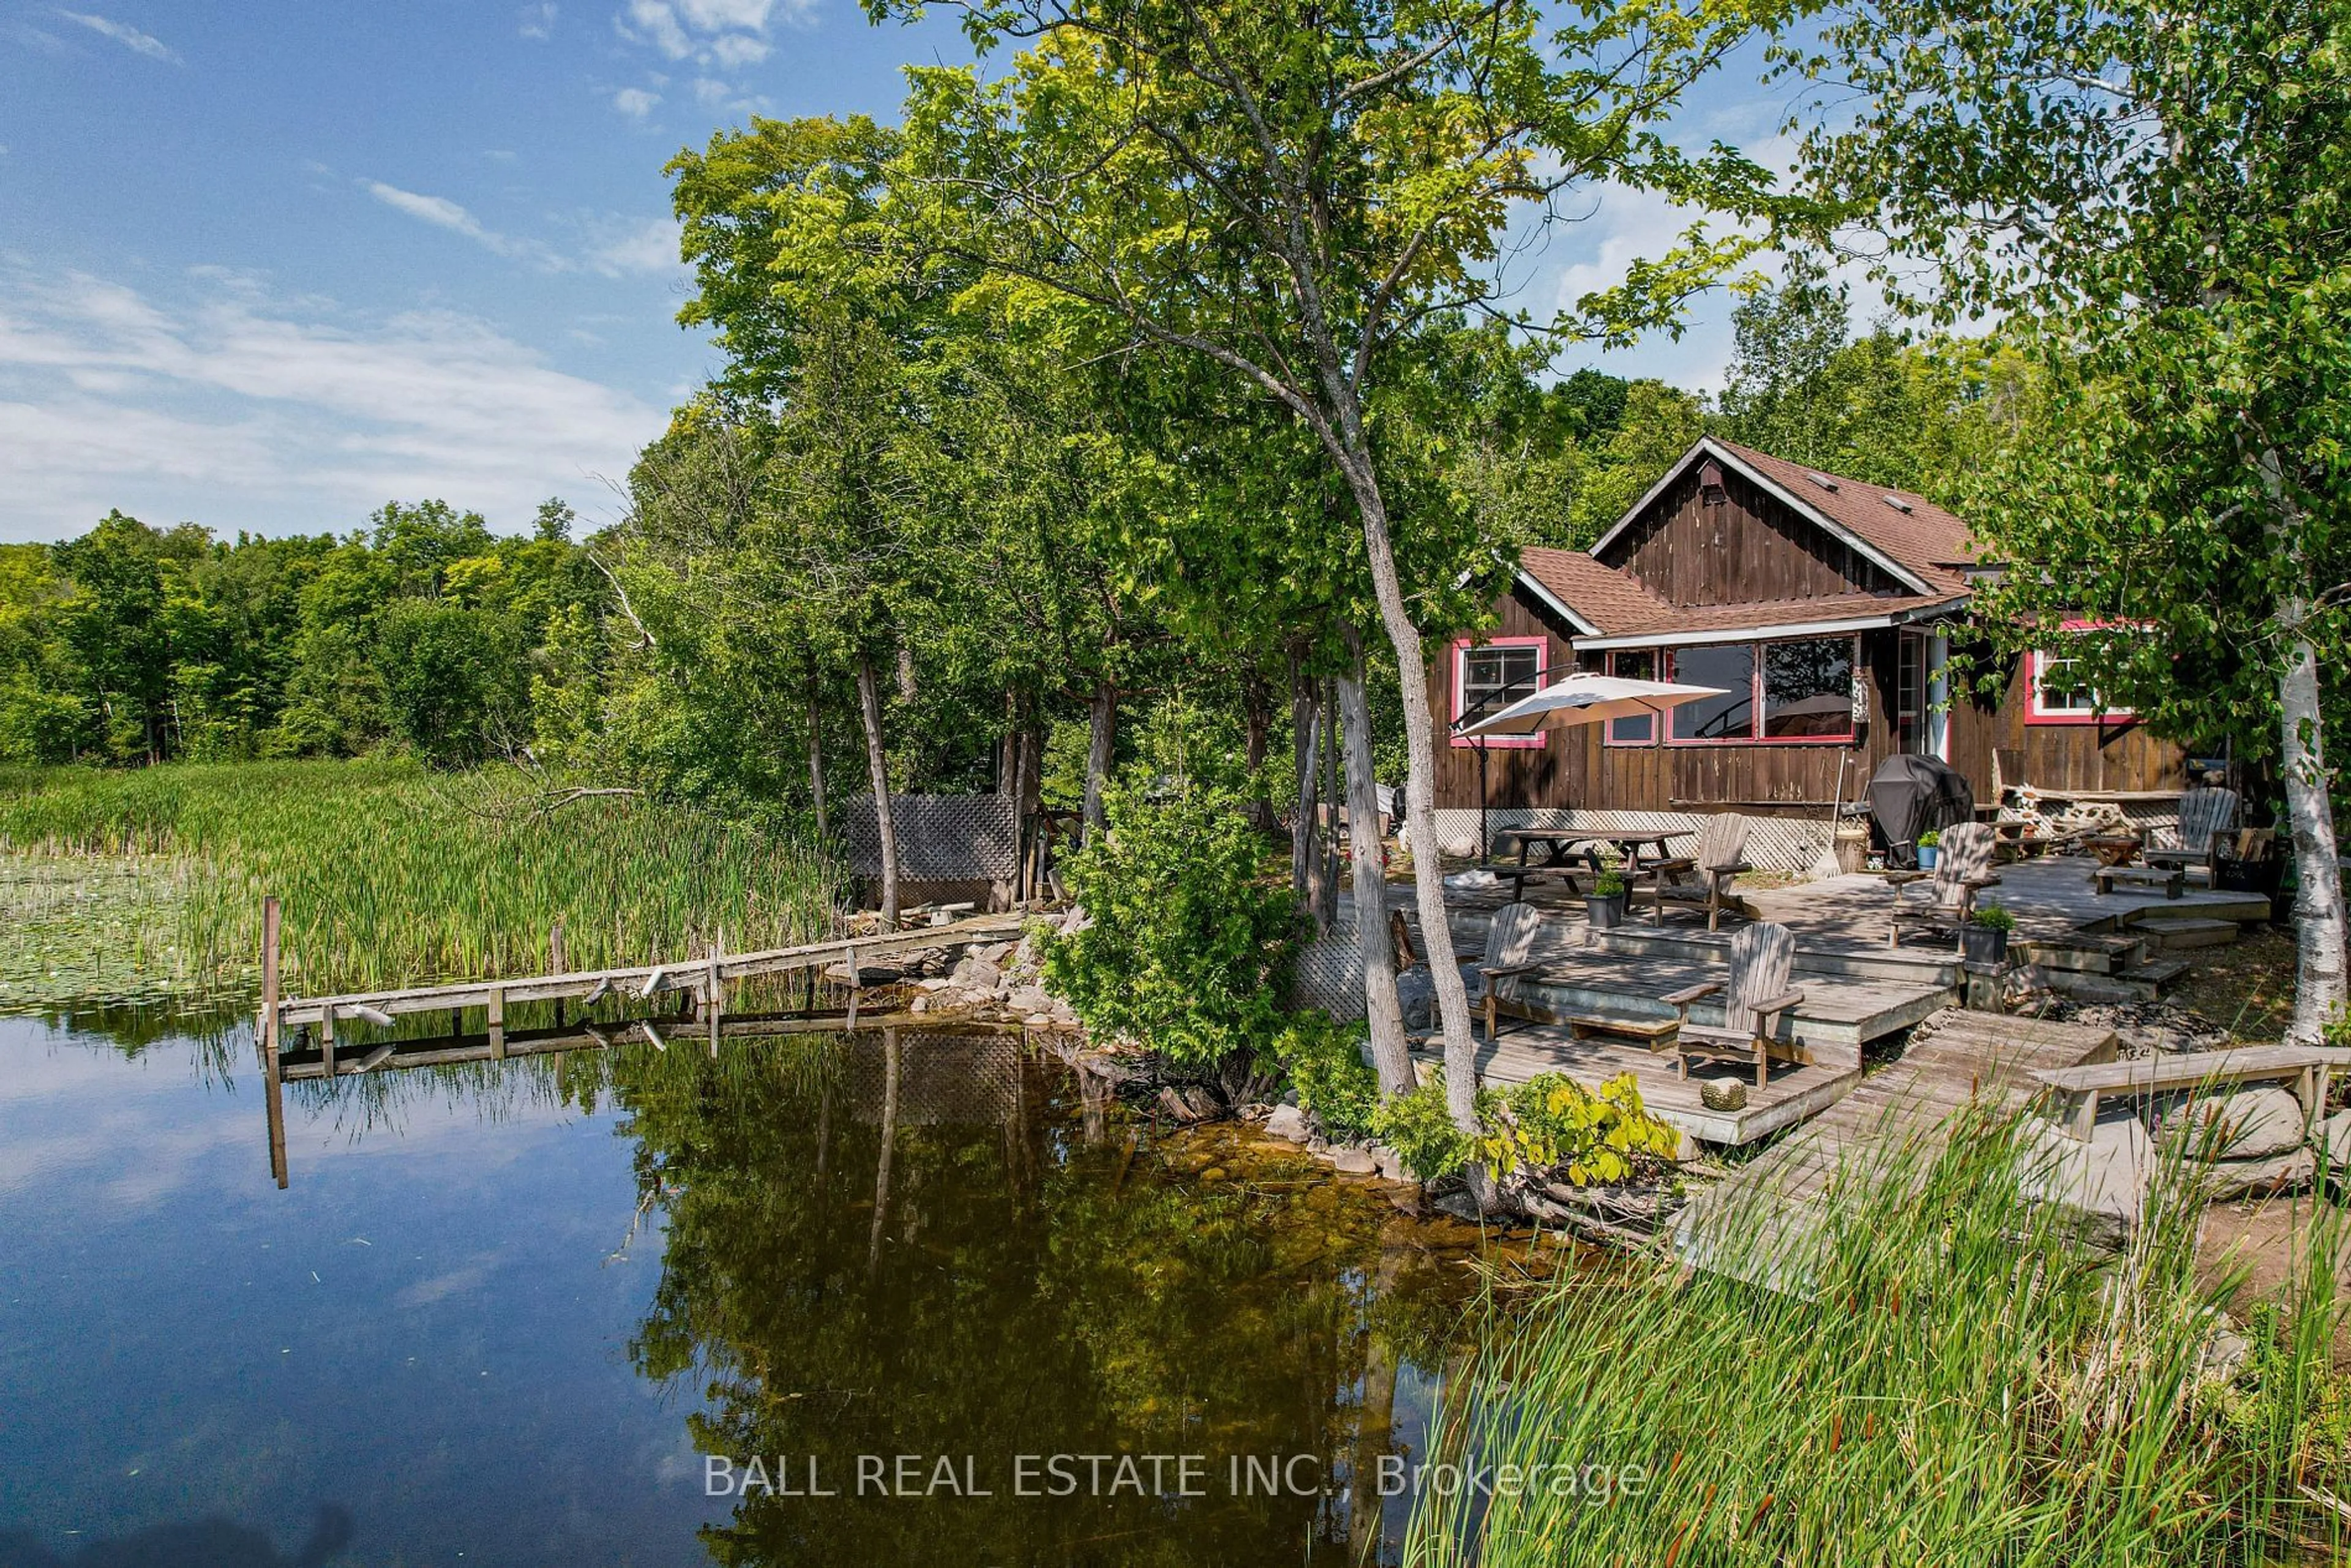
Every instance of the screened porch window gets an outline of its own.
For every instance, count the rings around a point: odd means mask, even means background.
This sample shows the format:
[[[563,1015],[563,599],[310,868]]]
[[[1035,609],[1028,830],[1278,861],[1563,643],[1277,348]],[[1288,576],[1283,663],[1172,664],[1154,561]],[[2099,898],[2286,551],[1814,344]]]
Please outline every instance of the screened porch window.
[[[1732,643],[1679,649],[1672,654],[1673,679],[1677,684],[1721,688],[1722,695],[1684,702],[1672,709],[1671,738],[1678,742],[1716,742],[1753,738],[1755,645]]]

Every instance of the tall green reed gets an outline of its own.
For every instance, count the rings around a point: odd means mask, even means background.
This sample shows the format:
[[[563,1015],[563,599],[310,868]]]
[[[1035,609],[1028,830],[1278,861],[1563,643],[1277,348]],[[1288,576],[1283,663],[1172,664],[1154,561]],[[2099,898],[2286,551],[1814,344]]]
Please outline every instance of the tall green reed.
[[[2335,1528],[2332,1515],[2306,1506],[2306,1482],[2331,1490],[2343,1451],[2312,1440],[2336,1315],[2333,1289],[2336,1225],[2314,1224],[2290,1299],[2263,1307],[2241,1332],[2251,1346],[2235,1377],[2214,1369],[2220,1299],[2239,1281],[2197,1278],[2198,1195],[2174,1161],[2134,1239],[2117,1258],[2096,1251],[2066,1212],[2027,1197],[2046,1146],[2016,1120],[1973,1108],[1939,1149],[1910,1144],[1871,1172],[1847,1167],[1818,1207],[1819,1228],[1792,1228],[1768,1192],[1713,1217],[1714,1270],[1687,1276],[1662,1257],[1632,1278],[1580,1276],[1485,1354],[1479,1373],[1449,1392],[1433,1438],[1437,1457],[1464,1468],[1421,1477],[1405,1561],[1418,1567],[1606,1564],[1646,1568],[1753,1564],[2111,1565],[2115,1568],[2332,1561],[2308,1537]]]
[[[66,768],[0,770],[0,845],[26,854],[170,856],[186,878],[172,912],[172,967],[188,982],[208,988],[249,977],[258,947],[261,898],[273,894],[283,901],[288,985],[314,992],[544,971],[552,927],[561,923],[566,962],[573,968],[686,957],[717,940],[737,950],[814,939],[830,930],[839,873],[810,843],[693,810],[622,797],[581,799],[548,810],[539,798],[493,774],[439,776],[394,761],[178,765],[122,773]]]

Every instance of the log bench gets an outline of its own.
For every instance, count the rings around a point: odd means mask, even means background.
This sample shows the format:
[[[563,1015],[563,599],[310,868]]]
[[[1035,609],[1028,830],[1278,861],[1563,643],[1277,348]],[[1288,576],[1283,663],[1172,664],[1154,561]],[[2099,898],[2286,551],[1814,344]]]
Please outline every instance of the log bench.
[[[2126,865],[2123,866],[2100,866],[2093,873],[2092,878],[2096,893],[2101,895],[2111,894],[2117,880],[2161,887],[2167,899],[2177,900],[2183,895],[2186,880],[2184,869],[2179,866]]]
[[[2332,1072],[2351,1066],[2351,1048],[2275,1046],[2218,1051],[2165,1054],[2130,1061],[2037,1071],[2032,1075],[2060,1109],[2059,1124],[2070,1136],[2085,1143],[2091,1138],[2103,1096],[2118,1093],[2139,1095],[2206,1088],[2232,1089],[2250,1083],[2274,1082],[2290,1087],[2303,1104],[2308,1127],[2322,1118]]]

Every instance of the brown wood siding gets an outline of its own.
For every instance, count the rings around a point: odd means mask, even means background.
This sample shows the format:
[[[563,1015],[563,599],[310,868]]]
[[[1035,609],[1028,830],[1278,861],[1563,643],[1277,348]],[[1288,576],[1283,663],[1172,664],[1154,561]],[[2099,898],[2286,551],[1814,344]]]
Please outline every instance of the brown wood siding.
[[[1710,507],[1700,505],[1700,465],[1695,465],[1654,503],[1644,517],[1612,543],[1602,559],[1638,579],[1649,591],[1677,605],[1696,606],[1804,599],[1856,592],[1903,593],[1912,590],[1737,472],[1725,468],[1725,501]]]
[[[1843,757],[1844,799],[1853,800],[1876,767],[1897,744],[1892,722],[1895,641],[1892,632],[1870,632],[1862,637],[1862,662],[1873,683],[1872,720],[1858,743],[1615,747],[1604,745],[1602,727],[1590,725],[1547,732],[1542,748],[1495,748],[1487,753],[1487,804],[1498,808],[1575,808],[1661,811],[1739,810],[1761,814],[1825,813],[1837,788]],[[1499,603],[1499,622],[1489,636],[1545,635],[1550,641],[1547,668],[1556,674],[1576,665],[1599,669],[1599,654],[1574,656],[1566,642],[1514,592]],[[1438,807],[1475,809],[1479,804],[1479,750],[1439,745],[1436,797]],[[1451,721],[1451,643],[1430,679],[1431,702],[1446,722]]]
[[[1980,802],[1990,803],[1993,779],[1992,752],[1996,747],[2011,753],[2017,768],[2003,772],[2005,783],[2027,783],[2043,789],[2132,792],[2177,790],[2186,788],[2184,749],[2134,721],[2093,725],[2049,725],[2026,723],[2026,692],[2021,661],[2011,658],[1994,666],[2001,676],[1996,702],[1972,693],[1955,695],[1950,716],[1950,760],[1970,779]]]

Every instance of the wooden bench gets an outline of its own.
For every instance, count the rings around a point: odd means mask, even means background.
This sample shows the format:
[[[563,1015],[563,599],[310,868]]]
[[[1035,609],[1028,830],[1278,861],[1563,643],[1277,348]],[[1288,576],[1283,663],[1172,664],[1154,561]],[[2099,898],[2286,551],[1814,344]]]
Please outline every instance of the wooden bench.
[[[2139,1095],[2206,1088],[2235,1088],[2248,1083],[2278,1082],[2291,1086],[2303,1104],[2307,1124],[2314,1124],[2323,1114],[2332,1072],[2351,1066],[2351,1048],[2276,1046],[2220,1051],[2166,1054],[2124,1061],[2039,1071],[2032,1074],[2063,1110],[2060,1122],[2071,1137],[2086,1142],[2091,1137],[2103,1096],[2118,1093]]]
[[[2161,887],[2167,899],[2177,900],[2183,895],[2186,880],[2185,871],[2181,866],[2126,865],[2123,866],[2100,866],[2093,873],[2092,878],[2096,893],[2101,895],[2112,894],[2116,881],[2125,881]]]

